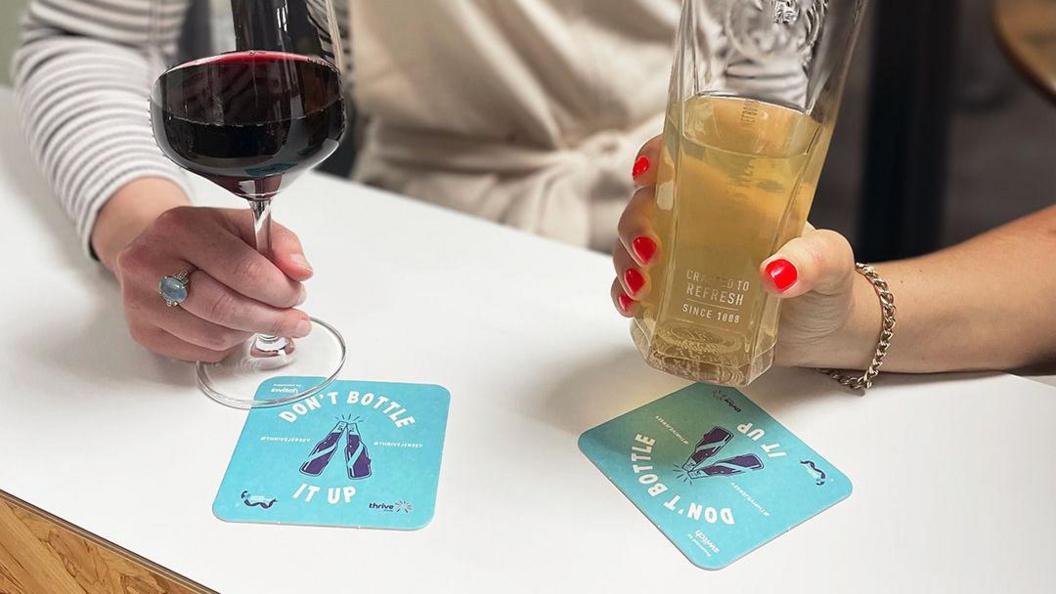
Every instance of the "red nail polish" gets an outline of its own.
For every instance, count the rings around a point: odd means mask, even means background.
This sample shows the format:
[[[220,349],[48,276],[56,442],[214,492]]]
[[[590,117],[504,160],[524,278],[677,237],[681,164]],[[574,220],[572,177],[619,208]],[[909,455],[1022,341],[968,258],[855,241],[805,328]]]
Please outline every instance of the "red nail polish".
[[[644,287],[646,280],[643,274],[638,269],[630,268],[624,272],[624,280],[632,296],[638,294],[640,290]]]
[[[620,308],[624,313],[628,313],[635,302],[630,297],[625,294],[621,292],[618,298],[618,303]]]
[[[636,179],[647,172],[648,172],[651,166],[651,161],[646,155],[641,155],[635,160],[631,175]]]
[[[765,272],[770,278],[777,290],[783,292],[795,284],[798,279],[798,272],[794,265],[789,261],[785,259],[779,259],[773,261],[766,266]]]
[[[636,237],[632,242],[632,247],[639,260],[644,264],[649,264],[657,251],[657,245],[651,238],[644,236]]]

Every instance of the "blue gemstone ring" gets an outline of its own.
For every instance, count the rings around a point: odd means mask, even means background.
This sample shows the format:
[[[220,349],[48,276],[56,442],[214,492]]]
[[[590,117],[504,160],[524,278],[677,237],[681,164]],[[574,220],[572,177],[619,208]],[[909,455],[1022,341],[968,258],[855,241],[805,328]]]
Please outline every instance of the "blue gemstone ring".
[[[165,302],[168,307],[174,307],[178,306],[186,300],[188,296],[188,289],[190,282],[190,275],[191,271],[184,271],[175,275],[169,276],[163,276],[159,284],[159,294]]]

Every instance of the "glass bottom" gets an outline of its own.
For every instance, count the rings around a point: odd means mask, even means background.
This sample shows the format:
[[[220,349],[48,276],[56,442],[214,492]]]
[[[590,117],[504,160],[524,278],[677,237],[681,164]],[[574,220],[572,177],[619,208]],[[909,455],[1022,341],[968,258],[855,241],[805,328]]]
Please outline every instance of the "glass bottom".
[[[722,362],[693,359],[675,353],[687,353],[685,349],[670,344],[673,348],[665,348],[655,336],[651,340],[640,320],[631,320],[631,333],[633,341],[645,360],[650,366],[667,373],[695,381],[734,387],[745,387],[769,369],[773,364],[774,352],[772,347],[747,360],[742,352],[739,356],[728,354],[724,357],[716,357]]]
[[[345,341],[337,330],[321,320],[311,318],[312,330],[307,337],[296,339],[277,339],[289,341],[284,348],[277,350],[260,350],[257,336],[252,338],[220,363],[196,363],[198,385],[206,395],[220,404],[239,409],[264,408],[278,406],[306,398],[319,392],[332,383],[343,366],[346,354]],[[305,385],[302,390],[291,393],[283,393],[281,397],[259,400],[255,398],[259,384],[279,374],[285,376],[311,377],[321,378],[318,383]]]

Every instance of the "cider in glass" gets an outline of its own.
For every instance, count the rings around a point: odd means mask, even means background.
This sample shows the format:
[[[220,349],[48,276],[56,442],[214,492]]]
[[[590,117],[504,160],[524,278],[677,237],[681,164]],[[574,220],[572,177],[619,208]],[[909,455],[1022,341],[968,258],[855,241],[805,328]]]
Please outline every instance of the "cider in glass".
[[[652,221],[661,244],[656,261],[650,268],[651,289],[641,300],[631,327],[633,341],[651,366],[688,379],[744,387],[772,366],[781,300],[761,287],[760,264],[804,229],[832,135],[848,61],[857,33],[864,0],[685,0],[672,77],[669,106],[663,136]]]

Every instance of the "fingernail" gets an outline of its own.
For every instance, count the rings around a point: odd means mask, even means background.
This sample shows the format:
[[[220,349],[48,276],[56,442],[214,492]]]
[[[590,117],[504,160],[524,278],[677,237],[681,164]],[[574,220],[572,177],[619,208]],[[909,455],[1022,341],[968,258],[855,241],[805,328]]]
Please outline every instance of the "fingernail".
[[[657,243],[650,238],[645,236],[636,237],[632,242],[632,247],[639,260],[644,264],[649,264],[657,251]]]
[[[634,268],[630,268],[624,272],[624,280],[630,292],[631,296],[637,295],[644,286],[646,282],[644,275],[638,270]]]
[[[771,262],[765,268],[766,275],[769,276],[774,286],[778,291],[783,292],[796,283],[798,279],[798,272],[794,265],[789,261],[785,259],[779,259]]]
[[[294,337],[299,338],[307,336],[311,331],[311,322],[307,319],[302,319],[297,325],[294,331]]]
[[[634,303],[634,301],[627,295],[621,292],[618,298],[618,303],[621,311],[628,314],[630,310]]]
[[[307,298],[307,294],[306,287],[302,286],[299,298],[295,305],[295,306],[299,306],[305,303]]]
[[[635,160],[632,172],[633,178],[637,179],[650,170],[651,164],[650,160],[646,155],[641,155]]]
[[[310,271],[314,270],[303,254],[293,254],[290,258],[292,262],[298,266]]]

